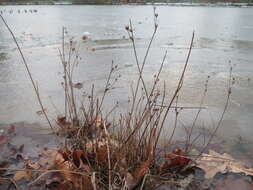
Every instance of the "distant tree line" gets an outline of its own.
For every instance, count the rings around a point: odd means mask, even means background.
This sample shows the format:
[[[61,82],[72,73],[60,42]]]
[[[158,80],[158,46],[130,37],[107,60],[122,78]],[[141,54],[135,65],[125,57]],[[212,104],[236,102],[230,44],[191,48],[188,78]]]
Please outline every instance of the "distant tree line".
[[[193,3],[220,3],[218,2],[225,3],[248,3],[252,4],[253,2],[253,0],[0,0],[0,4],[8,3],[9,4],[16,4],[14,3],[21,4],[27,3],[38,4],[54,4],[54,2],[71,2],[74,4],[108,4],[127,3],[148,3],[157,2],[176,3],[186,3],[184,2]]]

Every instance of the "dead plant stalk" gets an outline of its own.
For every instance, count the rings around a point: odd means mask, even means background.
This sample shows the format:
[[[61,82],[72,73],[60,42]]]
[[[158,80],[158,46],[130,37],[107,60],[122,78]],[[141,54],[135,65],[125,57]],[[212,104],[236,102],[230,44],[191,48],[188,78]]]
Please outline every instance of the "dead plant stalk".
[[[41,99],[40,97],[38,85],[35,82],[33,78],[30,70],[26,60],[22,51],[12,30],[7,23],[1,14],[0,13],[0,17],[11,35],[14,41],[21,56],[27,72],[33,87],[39,104],[41,108],[41,110],[47,121],[50,127],[53,132],[54,134],[55,132],[52,125],[46,112]]]

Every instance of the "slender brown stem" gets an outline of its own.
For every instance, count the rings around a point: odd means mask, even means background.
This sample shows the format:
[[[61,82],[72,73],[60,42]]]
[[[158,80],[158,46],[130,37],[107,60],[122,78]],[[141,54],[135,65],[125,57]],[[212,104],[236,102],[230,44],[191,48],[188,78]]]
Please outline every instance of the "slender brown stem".
[[[31,73],[28,65],[21,49],[13,32],[1,14],[0,13],[0,18],[1,18],[4,24],[10,33],[15,43],[22,58],[23,62],[23,64],[24,64],[29,77],[32,83],[32,85],[34,89],[35,93],[37,97],[38,102],[45,117],[50,127],[53,132],[54,133],[55,133],[52,125],[50,121],[43,105],[37,88]]]
[[[146,60],[149,53],[150,48],[154,38],[157,31],[157,27],[155,27],[155,28],[148,46],[145,54],[144,59],[140,68],[138,57],[136,48],[134,35],[133,28],[131,20],[130,21],[130,27],[131,31],[130,32],[128,31],[129,36],[132,42],[134,52],[137,66],[139,73],[139,77],[137,81],[136,87],[133,96],[133,100],[131,109],[129,119],[129,126],[132,118],[132,117],[135,105],[135,103],[137,95],[139,88],[140,82],[142,82],[143,88],[144,88],[147,99],[148,99],[148,94],[146,86],[143,78],[142,75],[144,69],[145,63],[146,65]]]
[[[222,122],[227,109],[229,105],[229,102],[231,94],[231,88],[232,72],[232,66],[230,69],[229,80],[228,85],[227,96],[224,108],[220,118],[210,138],[205,146],[199,154],[199,157],[205,150],[206,152],[206,150],[212,141],[215,135],[220,127]],[[196,160],[198,158],[197,156]]]
[[[162,128],[164,125],[164,123],[166,119],[170,109],[172,105],[172,104],[177,96],[182,86],[184,77],[188,64],[192,49],[193,45],[194,37],[194,32],[193,32],[190,46],[187,57],[182,73],[176,89],[172,98],[166,110],[163,118],[161,124]],[[159,136],[156,137],[159,138]]]
[[[205,86],[205,87],[201,100],[199,108],[197,113],[195,117],[191,127],[190,130],[187,140],[186,145],[185,152],[187,152],[191,149],[188,148],[191,148],[192,144],[191,142],[191,138],[193,131],[194,128],[199,117],[199,115],[202,109],[201,108],[203,104],[207,93],[208,79],[207,80]]]

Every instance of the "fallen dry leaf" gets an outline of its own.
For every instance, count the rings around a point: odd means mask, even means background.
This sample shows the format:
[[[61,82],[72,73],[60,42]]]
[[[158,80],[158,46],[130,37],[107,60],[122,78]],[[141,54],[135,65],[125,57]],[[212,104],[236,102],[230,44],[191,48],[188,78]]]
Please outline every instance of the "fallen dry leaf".
[[[239,173],[244,173],[244,174],[253,176],[253,169],[251,168],[247,168],[244,163],[236,160],[230,155],[226,153],[222,154],[220,154],[212,150],[209,150],[209,154],[207,154],[203,153],[200,158],[199,157],[196,161],[198,167],[202,169],[206,172],[205,175],[206,178],[211,178],[215,176],[215,174],[219,172],[224,173],[230,172]]]
[[[83,88],[83,84],[79,82],[78,83],[74,83],[72,84],[73,88],[75,88],[79,89]]]
[[[63,148],[57,152],[61,153],[64,160],[67,161],[69,160],[70,156],[72,153],[67,147],[65,147]]]
[[[27,167],[31,168],[32,169],[38,169],[42,166],[37,162],[34,162],[30,160],[28,160],[27,163]]]
[[[132,189],[138,184],[139,184],[146,174],[148,174],[149,170],[149,168],[151,165],[154,159],[154,149],[156,137],[156,129],[154,128],[151,133],[152,134],[149,140],[149,144],[147,148],[147,152],[148,156],[147,160],[143,162],[140,166],[140,167],[137,168],[131,173],[128,172],[126,175],[126,185],[128,189]]]
[[[0,168],[3,168],[7,166],[9,162],[5,161],[1,161],[3,162],[0,162]]]
[[[69,129],[71,128],[71,122],[69,122],[67,121],[65,116],[58,116],[57,118],[57,122],[59,126],[63,128],[68,130]]]
[[[77,150],[79,149],[75,150],[74,150],[72,155],[73,159],[73,162],[77,168],[81,168],[88,172],[92,171],[91,170],[88,165],[87,163],[87,159],[89,159],[89,155],[88,155],[82,150]]]
[[[46,113],[47,111],[48,110],[44,108],[44,112],[43,112],[43,110],[36,111],[36,114],[40,116],[40,115],[44,114],[45,111]]]
[[[62,151],[54,149],[52,149],[44,148],[41,153],[40,156],[40,160],[39,158],[38,164],[44,169],[49,169],[56,168],[64,170],[69,170],[70,168],[70,161],[67,161],[66,159],[66,155],[62,154]]]
[[[57,118],[57,122],[61,124],[64,124],[66,121],[66,117],[64,116],[58,116]]]
[[[32,178],[32,172],[30,171],[17,171],[15,174],[13,179],[16,181],[20,180],[20,179],[24,178],[28,180],[31,180]]]
[[[54,183],[58,183],[59,187],[56,188],[59,189],[80,189],[81,184],[88,189],[92,189],[92,185],[91,182],[90,177],[88,177],[63,171],[74,171],[75,169],[69,157],[72,154],[74,160],[73,161],[75,165],[79,164],[79,168],[84,168],[82,169],[88,170],[87,165],[83,164],[82,157],[84,153],[82,150],[74,151],[74,154],[70,152],[67,148],[65,148],[61,150],[47,149],[47,148],[42,151],[41,158],[39,162],[41,164],[43,168],[45,167],[49,169],[52,168],[59,170],[62,170],[62,172],[53,173],[57,179],[57,180],[51,180],[50,176],[47,181],[48,186],[49,186]],[[73,184],[75,185],[70,187],[68,182],[72,182],[69,184]],[[62,177],[63,181],[63,182],[60,180]]]
[[[9,138],[6,136],[0,136],[0,145],[6,144],[8,142]]]
[[[59,184],[55,190],[78,190],[74,187],[73,183],[72,183],[68,181],[60,184]]]
[[[151,162],[148,160],[144,162],[140,167],[141,168],[138,168],[134,171],[132,175],[133,175],[135,179],[139,181],[140,180],[148,173]]]
[[[185,157],[185,152],[184,152],[180,149],[176,149],[172,152],[173,153],[165,154],[165,158],[167,158],[168,159],[162,167],[162,171],[163,170],[171,169],[176,167],[178,168],[182,168],[188,164],[191,160],[190,158]]]
[[[126,175],[125,184],[128,189],[133,189],[136,185],[140,183],[140,182],[143,178],[149,171],[149,169],[151,162],[152,161],[148,160],[144,162],[143,162],[139,168],[137,168],[131,173],[128,172]]]
[[[77,149],[78,150],[74,150],[73,153],[73,161],[77,168],[78,167],[80,166],[80,162],[83,158],[84,160],[86,156],[83,150]]]
[[[108,162],[108,155],[107,146],[105,145],[100,147],[96,150],[96,159],[99,165],[100,164],[107,164]]]

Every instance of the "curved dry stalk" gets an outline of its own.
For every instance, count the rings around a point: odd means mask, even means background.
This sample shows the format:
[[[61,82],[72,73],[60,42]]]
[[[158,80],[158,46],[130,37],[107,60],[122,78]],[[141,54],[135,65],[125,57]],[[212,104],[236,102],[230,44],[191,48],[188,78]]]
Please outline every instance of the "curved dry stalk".
[[[162,107],[160,109],[159,115],[156,122],[157,122],[157,126],[158,125],[162,114],[164,110],[163,106],[164,104],[165,98],[166,88],[166,84],[164,80],[163,90],[162,103],[161,102]],[[160,136],[162,131],[162,127],[163,128],[161,125],[158,131],[158,135],[156,136]],[[157,138],[155,144],[155,149],[156,149],[158,142],[159,138]]]
[[[209,75],[208,78],[206,81],[204,90],[200,103],[198,111],[195,117],[191,127],[190,129],[189,136],[188,134],[186,145],[185,152],[188,152],[191,148],[194,142],[194,140],[191,144],[191,136],[193,132],[193,130],[199,117],[199,115],[202,109],[200,108],[202,107],[207,93],[207,89],[209,80]]]
[[[96,173],[97,172],[93,172],[92,175],[91,180],[92,186],[94,190],[97,190],[96,183],[96,175],[95,177]]]
[[[201,106],[202,107],[195,106],[197,107],[193,106],[171,106],[171,108],[180,109],[207,109],[207,107]],[[160,105],[156,104],[156,106],[166,108],[164,107],[169,107],[166,105]]]
[[[146,110],[148,105],[149,109],[153,109],[151,108],[157,105],[156,104],[153,106],[150,105],[151,98],[153,95],[154,90],[155,90],[159,80],[160,75],[162,71],[164,64],[165,61],[167,56],[167,52],[166,50],[162,61],[162,62],[158,71],[158,73],[155,78],[154,83],[152,86],[152,88],[147,100],[147,102],[144,108],[144,110]],[[147,130],[149,125],[151,122],[151,117],[150,120],[143,131],[140,139],[141,139],[139,144],[140,146],[141,141],[145,134]],[[161,109],[157,118],[155,122],[154,123],[154,127],[157,123],[158,124],[163,109]],[[165,99],[165,90],[162,97],[162,106]],[[160,133],[160,129],[159,131],[158,135]],[[165,83],[164,86],[165,88]],[[143,113],[144,115],[144,112]]]
[[[114,63],[112,60],[112,62],[109,74],[107,78],[106,84],[105,87],[102,98],[101,99],[100,106],[99,104],[98,111],[101,111],[101,108],[103,104],[107,91],[108,93],[110,82],[110,80],[112,76],[114,69]]]
[[[226,111],[228,107],[231,94],[232,77],[232,67],[230,67],[229,79],[228,84],[227,96],[224,108],[220,118],[211,136],[206,145],[199,154],[199,156],[205,151],[210,144],[214,137],[220,127],[224,117]],[[198,158],[197,156],[196,160]]]
[[[63,75],[64,81],[65,111],[65,116],[66,120],[70,120],[74,126],[76,123],[78,126],[79,122],[77,107],[77,103],[75,95],[73,80],[73,75],[75,66],[79,64],[79,57],[80,59],[78,51],[79,47],[79,45],[77,49],[76,46],[72,40],[69,41],[70,45],[68,50],[67,57],[65,54],[65,49],[66,51],[65,44],[65,33],[66,29],[67,28],[63,27],[62,32],[62,50],[58,49],[59,51],[62,67],[63,65],[63,70],[64,74]],[[74,55],[74,59],[72,58]]]
[[[140,122],[137,122],[133,131],[132,131],[124,142],[124,145],[126,145],[126,144],[136,132],[137,131],[138,131],[144,122],[147,117],[148,117],[152,110],[150,109],[145,111],[144,112],[144,113],[139,121]],[[148,125],[151,121],[151,120],[155,115],[156,114],[151,114],[150,119],[148,123]]]
[[[49,173],[56,172],[58,172],[69,173],[83,176],[90,177],[91,175],[84,172],[80,172],[67,170],[51,170],[35,169],[26,169],[10,168],[0,168],[0,171],[19,171],[36,172],[43,172],[42,174],[33,181],[28,184],[29,185],[31,185],[35,183],[44,176]]]
[[[111,162],[110,153],[110,149],[109,142],[110,144],[109,140],[110,142],[109,138],[109,134],[107,130],[105,120],[103,123],[104,130],[106,135],[106,139],[107,153],[108,165],[108,169],[109,175],[108,173],[109,179],[109,190],[110,190],[112,189],[111,184]]]
[[[50,173],[58,172],[74,174],[83,176],[88,177],[92,177],[92,175],[84,172],[83,171],[81,172],[66,170],[51,170],[35,169],[26,169],[10,168],[0,168],[0,172],[1,170],[4,171],[19,171],[36,172],[42,172],[42,174],[40,175],[34,180],[27,185],[30,186],[34,184],[38,181],[44,176]]]
[[[156,33],[157,32],[157,28],[155,28],[149,43],[143,60],[141,67],[140,66],[138,58],[138,56],[136,48],[135,40],[134,31],[131,20],[130,21],[130,28],[131,30],[130,35],[131,33],[130,38],[132,42],[135,56],[137,67],[139,72],[139,76],[136,87],[135,91],[135,95],[136,97],[139,89],[140,80],[141,81],[146,95],[146,98],[148,98],[148,93],[146,85],[142,75],[147,58],[152,44]]]
[[[157,75],[156,77],[150,93],[147,98],[148,98],[147,100],[147,104],[145,106],[144,111],[141,116],[143,118],[145,118],[147,113],[150,113],[151,109],[151,106],[152,108],[150,101],[149,101],[152,96],[153,93],[157,84],[158,84],[159,77],[161,73],[167,54],[167,50],[165,53],[161,64]],[[140,140],[141,138],[142,140],[150,123],[152,118],[153,118],[154,114],[153,116],[151,116],[149,121],[144,130],[142,133]],[[135,133],[139,128],[136,127],[129,136],[125,142],[126,143]],[[149,110],[146,112],[145,110],[147,109],[147,105],[149,106]],[[164,102],[165,94],[164,92],[163,100]],[[138,146],[139,147],[141,143],[141,139]],[[160,116],[162,112],[160,110]],[[130,113],[130,114],[134,112],[133,111],[131,112]],[[157,122],[157,119],[156,120]]]
[[[16,45],[21,56],[27,72],[33,87],[36,95],[37,97],[38,102],[45,117],[50,127],[54,134],[55,132],[47,114],[45,111],[45,109],[42,103],[39,93],[38,88],[33,78],[27,63],[23,53],[21,49],[13,32],[1,14],[0,13],[0,18],[1,18],[4,24],[8,30],[12,37]]]
[[[142,83],[145,93],[148,102],[148,94],[145,82],[142,76],[142,75],[146,61],[147,58],[153,41],[156,33],[157,31],[157,26],[155,22],[155,26],[154,31],[153,33],[150,41],[147,48],[143,61],[141,67],[140,66],[137,53],[135,41],[134,35],[133,28],[131,20],[130,21],[130,32],[128,29],[127,31],[132,42],[135,58],[139,74],[138,81],[137,79],[137,84],[135,90],[133,94],[133,100],[131,109],[129,118],[129,122],[128,124],[130,127],[130,124],[132,117],[135,105],[135,103],[139,89],[140,82],[142,82]]]
[[[177,95],[176,99],[176,103],[175,114],[176,114],[175,119],[173,130],[170,137],[168,141],[168,144],[170,144],[175,133],[177,126],[179,113],[181,113],[177,110],[178,98],[179,98]]]
[[[14,179],[10,178],[0,177],[0,180],[5,180],[10,181],[13,185],[14,183],[15,188],[18,190],[19,188],[17,184]]]
[[[0,171],[20,171],[35,172],[62,172],[75,174],[84,176],[89,177],[90,177],[90,174],[89,174],[82,172],[73,171],[67,170],[54,170],[38,169],[27,169],[11,168],[0,168]]]
[[[191,53],[193,45],[193,44],[195,33],[193,32],[191,41],[190,46],[187,57],[186,61],[184,65],[183,71],[182,71],[180,79],[178,83],[177,88],[175,91],[173,96],[166,110],[161,123],[161,127],[165,126],[164,125],[164,123],[166,119],[170,109],[172,105],[172,104],[177,96],[179,92],[182,87],[185,74],[187,66],[188,66],[188,64]],[[157,138],[158,140],[160,136],[157,136]]]
[[[66,68],[65,53],[65,29],[63,26],[62,31],[62,62],[64,69],[64,79],[65,87],[64,92],[65,98],[64,96],[65,100],[65,116],[67,119],[67,100],[68,102],[67,97],[67,83],[66,72]],[[61,51],[60,54],[61,56]]]
[[[150,174],[145,174],[144,179],[143,177],[142,183],[140,189],[141,190],[143,190],[145,183],[146,179],[149,175]]]

